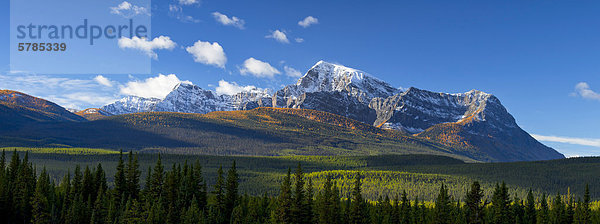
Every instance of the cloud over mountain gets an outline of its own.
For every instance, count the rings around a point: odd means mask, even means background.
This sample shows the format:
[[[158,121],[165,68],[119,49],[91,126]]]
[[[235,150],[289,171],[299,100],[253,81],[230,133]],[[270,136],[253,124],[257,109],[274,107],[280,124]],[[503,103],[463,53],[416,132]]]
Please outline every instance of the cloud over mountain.
[[[281,74],[281,72],[275,68],[270,65],[269,63],[258,60],[252,57],[244,61],[242,68],[240,68],[240,73],[243,75],[249,74],[260,78],[268,77],[271,78],[278,74]]]

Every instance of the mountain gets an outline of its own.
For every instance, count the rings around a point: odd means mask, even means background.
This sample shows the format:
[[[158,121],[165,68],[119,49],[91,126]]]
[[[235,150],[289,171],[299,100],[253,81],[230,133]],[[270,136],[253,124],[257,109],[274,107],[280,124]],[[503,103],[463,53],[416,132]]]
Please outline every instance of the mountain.
[[[334,114],[313,110],[270,108],[257,108],[252,110],[225,111],[211,112],[207,114],[162,112],[147,112],[112,116],[88,122],[67,122],[41,123],[27,126],[0,136],[0,147],[17,146],[32,146],[47,147],[55,145],[113,149],[140,150],[151,152],[159,152],[192,154],[276,156],[281,155],[371,155],[394,154],[424,154],[449,156],[466,161],[475,161],[467,155],[456,153],[450,148],[441,144],[393,130],[385,130]]]
[[[363,71],[323,61],[319,61],[303,76],[294,84],[286,86],[272,94],[259,89],[252,89],[232,95],[220,95],[210,90],[203,89],[190,83],[177,84],[168,95],[162,99],[129,96],[118,101],[100,108],[109,114],[122,115],[143,112],[176,112],[206,114],[217,111],[230,111],[249,110],[261,107],[316,110],[338,115],[370,125],[376,128],[391,129],[422,139],[435,142],[449,148],[456,154],[465,155],[483,161],[506,161],[539,160],[565,158],[560,153],[540,143],[519,127],[512,116],[495,96],[478,90],[454,94],[433,92],[412,87],[406,90],[399,89]]]
[[[478,90],[472,90],[465,93],[451,94],[433,92],[412,87],[405,91],[398,90],[364,72],[342,66],[320,61],[314,66],[294,85],[290,85],[276,92],[273,97],[273,104],[277,107],[319,110],[337,114],[383,128],[400,130],[421,137],[436,141],[460,151],[481,157],[487,157],[489,161],[504,161],[537,160],[565,158],[562,154],[540,143],[519,127],[513,117],[508,112],[497,97]]]
[[[72,121],[83,121],[85,119],[72,113],[52,102],[25,94],[20,92],[9,90],[0,90],[0,130],[13,130],[29,123],[38,122]]]
[[[301,107],[303,104],[296,99],[307,93],[326,92],[344,92],[359,102],[368,104],[374,97],[386,97],[402,91],[362,71],[322,61],[318,61],[303,77],[299,79],[295,85],[289,85],[276,92],[273,97],[273,105],[276,107]]]
[[[116,115],[143,112],[172,112],[195,113],[203,114],[215,111],[250,110],[259,107],[271,107],[271,97],[266,90],[262,91],[257,89],[241,92],[234,95],[219,95],[210,90],[206,90],[189,83],[179,83],[173,89],[164,99],[136,97],[137,96],[128,96],[114,103],[101,107],[103,110]]]
[[[52,102],[39,98],[28,95],[20,92],[9,90],[0,90],[0,102],[4,103],[7,107],[8,106],[12,105],[17,107],[24,108],[43,114],[51,119],[47,120],[54,120],[58,121],[62,120],[67,121],[80,121],[84,119],[68,111],[64,108]]]
[[[155,98],[147,98],[135,96],[128,96],[115,102],[104,106],[99,108],[107,112],[115,115],[133,113],[152,111],[156,104],[162,100]]]
[[[108,116],[112,116],[114,114],[109,113],[106,111],[102,109],[96,108],[90,108],[76,112],[74,113],[80,116],[83,117],[88,120],[97,120]]]

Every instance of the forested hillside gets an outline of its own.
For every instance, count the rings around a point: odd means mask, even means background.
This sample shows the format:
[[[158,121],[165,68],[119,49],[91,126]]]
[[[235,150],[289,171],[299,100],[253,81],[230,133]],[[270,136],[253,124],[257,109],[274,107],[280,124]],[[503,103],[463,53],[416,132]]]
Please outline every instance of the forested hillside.
[[[491,192],[476,181],[463,185],[468,190],[464,197],[455,196],[449,191],[444,182],[434,183],[439,189],[434,200],[425,202],[408,190],[413,188],[409,186],[400,194],[388,194],[373,201],[364,200],[363,190],[371,188],[365,184],[372,182],[364,172],[354,172],[340,175],[347,176],[348,181],[336,179],[337,172],[317,174],[305,174],[300,162],[293,173],[289,167],[281,179],[277,192],[272,195],[249,195],[240,190],[241,183],[236,159],[226,172],[219,164],[215,183],[208,185],[204,178],[204,170],[200,162],[172,164],[168,170],[159,156],[144,176],[141,171],[138,155],[130,152],[127,157],[119,154],[114,175],[106,175],[102,163],[92,167],[77,166],[59,181],[54,181],[44,167],[38,173],[29,159],[29,154],[25,153],[22,160],[17,153],[7,160],[4,152],[0,158],[0,215],[6,223],[220,223],[435,223],[600,223],[600,214],[597,203],[592,203],[587,185],[582,196],[562,195],[536,197],[530,190],[525,196],[513,195],[505,183],[495,183]],[[349,194],[343,195],[343,188],[349,189]],[[108,176],[113,176],[111,184],[108,180]]]
[[[294,167],[300,162],[305,172],[319,182],[328,173],[335,174],[335,179],[341,183],[351,183],[351,175],[356,171],[361,171],[365,179],[364,184],[369,187],[363,191],[366,199],[373,201],[386,194],[398,194],[405,190],[422,199],[432,201],[437,193],[439,183],[446,183],[448,190],[456,197],[464,197],[468,188],[464,187],[476,180],[489,191],[495,183],[504,181],[510,187],[511,193],[524,197],[530,187],[538,197],[543,193],[552,194],[570,191],[572,195],[582,196],[585,185],[589,184],[592,198],[600,200],[600,177],[597,171],[600,170],[600,158],[579,158],[537,162],[495,163],[467,163],[450,157],[426,155],[339,156],[283,156],[279,157],[245,156],[176,155],[170,154],[161,154],[162,160],[168,171],[172,164],[198,160],[204,169],[205,179],[209,184],[214,184],[219,166],[230,163],[234,160],[238,163],[241,185],[239,189],[252,195],[275,194],[288,167]],[[118,152],[93,149],[35,149],[19,148],[18,150],[29,150],[29,160],[33,162],[40,171],[43,166],[56,182],[76,165],[94,167],[100,162],[104,165],[110,183],[116,170],[114,169],[118,161]],[[143,177],[157,158],[157,154],[140,153],[138,157]],[[343,196],[349,194],[348,188],[341,188]],[[14,149],[8,148],[8,153]],[[19,152],[24,157],[24,151]]]

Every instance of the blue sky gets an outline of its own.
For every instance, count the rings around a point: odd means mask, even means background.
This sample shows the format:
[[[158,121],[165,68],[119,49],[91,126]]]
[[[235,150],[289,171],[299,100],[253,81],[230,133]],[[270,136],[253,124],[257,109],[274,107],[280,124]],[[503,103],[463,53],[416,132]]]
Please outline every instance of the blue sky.
[[[167,91],[162,83],[189,81],[203,88],[215,90],[220,85],[223,92],[232,91],[251,85],[260,88],[276,89],[295,82],[298,71],[302,74],[319,60],[334,62],[365,71],[397,87],[413,87],[442,92],[465,92],[472,89],[478,89],[496,95],[515,118],[521,127],[548,145],[569,156],[582,155],[600,155],[600,14],[600,2],[593,1],[378,1],[289,1],[170,0],[166,1],[153,1],[150,8],[152,25],[152,39],[162,36],[172,42],[135,42],[118,50],[126,54],[136,54],[151,58],[151,74],[112,74],[52,75],[22,71],[11,71],[9,52],[12,47],[8,33],[0,36],[0,89],[15,89],[54,101],[64,106],[80,108],[97,107],[128,94],[159,96]],[[9,30],[9,2],[2,0],[0,29]],[[148,51],[136,50],[136,46],[153,46],[156,59],[148,57]],[[319,22],[303,27],[298,24],[310,15]],[[281,38],[271,38],[276,31],[286,34],[287,42]],[[123,0],[110,2],[116,7]],[[197,61],[191,51],[200,56]]]

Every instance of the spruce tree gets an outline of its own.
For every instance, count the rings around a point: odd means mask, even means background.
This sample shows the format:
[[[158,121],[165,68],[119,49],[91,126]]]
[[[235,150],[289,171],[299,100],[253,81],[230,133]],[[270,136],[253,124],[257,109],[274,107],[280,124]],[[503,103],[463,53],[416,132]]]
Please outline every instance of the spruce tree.
[[[342,218],[342,213],[340,201],[340,192],[336,182],[333,182],[332,187],[331,193],[330,204],[332,205],[331,209],[332,219],[328,222],[335,224],[335,223],[339,223]]]
[[[198,160],[196,160],[193,170],[195,188],[195,192],[194,194],[197,199],[197,202],[199,210],[202,211],[206,209],[207,203],[207,187],[202,174],[202,168]]]
[[[234,160],[231,167],[228,171],[225,190],[226,190],[225,195],[225,213],[226,217],[230,217],[231,213],[237,204],[238,196],[238,180],[239,178],[237,173],[236,164],[235,160]]]
[[[314,195],[312,179],[308,177],[308,182],[307,182],[305,203],[306,205],[305,209],[306,215],[305,219],[303,223],[313,223],[315,222],[314,213]]]
[[[331,193],[332,187],[332,177],[328,173],[322,191],[318,192],[317,197],[317,213],[318,219],[317,219],[319,224],[323,224],[330,223],[333,218],[332,209],[333,205],[331,204],[332,192]]]
[[[304,179],[304,175],[302,170],[300,162],[297,167],[294,175],[295,179],[294,189],[292,197],[293,199],[293,204],[291,210],[293,223],[301,223],[306,220],[306,207],[304,184],[305,185]]]
[[[554,199],[552,204],[552,208],[550,214],[550,223],[555,224],[567,223],[566,222],[566,209],[564,204],[562,201],[561,195],[557,193],[557,194]]]
[[[44,167],[37,181],[35,191],[33,199],[31,203],[32,209],[32,216],[31,223],[36,224],[41,224],[50,223],[50,203],[48,197],[50,193],[50,180],[45,168]]]
[[[511,206],[512,216],[511,214],[512,220],[510,220],[514,223],[520,223],[518,224],[524,223],[524,207],[522,202],[521,199],[515,196],[514,200],[513,198],[513,203]]]
[[[485,202],[482,202],[483,196],[484,198],[483,191],[478,181],[474,181],[470,189],[467,193],[465,200],[466,206],[466,210],[467,222],[473,224],[478,224],[483,223],[484,214],[483,213],[485,205]]]
[[[566,213],[565,222],[566,220],[568,224],[572,223],[574,218],[574,203],[573,198],[569,193],[567,200]]]
[[[509,198],[508,191],[506,185],[503,181],[501,185],[496,184],[492,199],[492,201],[493,223],[500,224],[508,224],[512,223],[510,213],[509,206],[511,202]]]
[[[167,223],[178,223],[181,217],[180,216],[184,208],[180,204],[179,190],[181,185],[180,186],[181,170],[179,165],[173,164],[171,171],[166,173],[165,188],[164,186],[165,196],[165,205],[167,212]]]
[[[360,172],[355,173],[354,187],[352,188],[351,199],[350,211],[349,218],[349,223],[352,224],[359,224],[366,223],[365,217],[366,213],[364,210],[364,203],[361,192],[361,177]]]
[[[445,187],[443,183],[442,184],[440,188],[440,191],[435,202],[434,215],[434,223],[439,224],[447,224],[451,223],[450,215],[451,211],[451,203],[450,198],[448,194],[448,190]]]
[[[201,223],[202,219],[202,215],[201,211],[198,206],[197,201],[195,197],[193,197],[191,201],[191,205],[189,207],[185,212],[183,215],[182,222],[184,224],[196,224]]]
[[[585,188],[583,204],[582,206],[583,212],[582,221],[586,223],[590,223],[592,219],[591,218],[590,199],[590,197],[589,184],[586,184]]]
[[[35,190],[36,182],[36,178],[35,171],[32,165],[28,160],[28,152],[26,152],[23,159],[20,163],[16,177],[15,183],[13,184],[15,188],[13,192],[13,208],[15,212],[17,221],[25,223],[31,220],[31,200],[33,196]]]
[[[150,189],[148,189],[150,198],[157,199],[163,194],[164,176],[164,168],[161,162],[161,156],[159,153],[157,160],[150,177],[149,186],[145,186]]]
[[[529,189],[527,196],[525,207],[523,224],[536,224],[537,220],[536,222],[537,217],[535,205],[535,199],[533,195],[532,189]]]
[[[126,197],[127,190],[127,186],[124,161],[123,160],[123,154],[122,150],[120,151],[119,160],[116,168],[116,172],[114,178],[114,192],[115,202],[117,203],[117,207],[121,207],[120,202],[123,200],[122,197]]]
[[[400,220],[402,224],[409,224],[411,219],[411,207],[410,202],[408,199],[407,193],[404,189],[401,198],[402,203],[400,207],[400,216],[401,216]]]
[[[97,192],[107,192],[108,189],[107,184],[106,175],[101,164],[99,162],[98,164],[95,171],[94,178],[94,184],[96,185],[95,188]],[[97,198],[100,195],[96,195]],[[95,198],[92,199],[95,200]]]
[[[222,167],[220,166],[217,172],[217,178],[216,182],[214,186],[213,194],[215,195],[215,204],[211,207],[210,212],[211,223],[215,223],[222,224],[226,222],[226,218],[224,214],[225,208],[225,199],[224,192],[225,184]]]
[[[544,193],[541,198],[540,207],[539,211],[536,213],[538,214],[537,219],[537,223],[540,224],[546,224],[550,223],[549,215],[549,211],[546,194]]]
[[[82,185],[82,189],[81,192],[86,203],[88,198],[96,197],[94,196],[97,192],[97,189],[95,189],[96,187],[94,183],[94,178],[90,169],[89,166],[86,166],[83,173]]]
[[[278,199],[278,207],[276,213],[276,217],[277,223],[283,223],[285,224],[290,223],[294,223],[292,212],[293,201],[291,189],[291,169],[288,168],[288,172],[283,181]]]
[[[127,164],[125,178],[126,176],[126,191],[128,195],[126,196],[130,196],[132,199],[137,200],[139,197],[140,186],[139,185],[140,177],[141,173],[139,169],[139,166],[137,154],[134,155],[132,151],[130,151],[128,155],[128,162]]]

